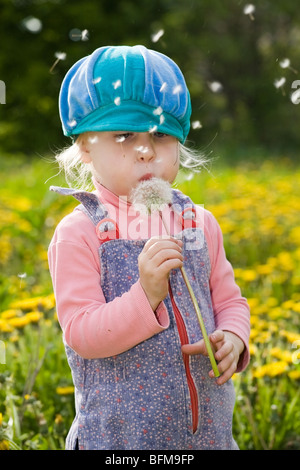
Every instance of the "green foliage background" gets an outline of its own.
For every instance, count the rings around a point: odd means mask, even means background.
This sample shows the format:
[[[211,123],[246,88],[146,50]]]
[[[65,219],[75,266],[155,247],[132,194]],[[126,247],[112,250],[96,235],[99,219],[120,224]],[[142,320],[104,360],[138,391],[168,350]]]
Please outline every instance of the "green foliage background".
[[[6,83],[6,105],[0,105],[0,150],[2,154],[15,153],[42,155],[52,153],[68,143],[62,136],[57,106],[57,99],[61,82],[66,72],[74,62],[101,46],[109,44],[141,44],[167,54],[175,60],[183,70],[192,95],[193,109],[192,120],[201,120],[201,130],[191,131],[190,140],[203,147],[213,142],[213,149],[226,148],[233,157],[242,150],[243,157],[247,158],[260,148],[265,147],[279,155],[283,152],[296,155],[299,140],[300,106],[291,103],[292,83],[300,76],[290,69],[280,68],[280,61],[288,57],[294,70],[300,69],[300,10],[294,0],[260,0],[255,3],[254,21],[242,12],[247,1],[239,0],[129,0],[0,0],[0,79]],[[74,28],[89,30],[88,41],[74,41],[70,39],[70,31]],[[31,17],[41,20],[41,31],[31,32],[26,25]],[[67,53],[65,61],[60,61],[50,73],[57,52]],[[223,89],[218,93],[213,93],[208,84],[215,81],[221,82]],[[282,77],[286,78],[284,89],[276,89],[273,81]],[[151,35],[161,29],[165,31],[159,42],[152,42]]]

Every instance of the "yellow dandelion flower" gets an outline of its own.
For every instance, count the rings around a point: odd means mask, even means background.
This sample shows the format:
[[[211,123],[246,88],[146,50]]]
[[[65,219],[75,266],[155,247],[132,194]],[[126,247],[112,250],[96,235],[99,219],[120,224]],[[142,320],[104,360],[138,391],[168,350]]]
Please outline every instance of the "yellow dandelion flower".
[[[293,343],[296,341],[300,341],[300,334],[298,333],[292,332],[285,330],[281,330],[280,334],[287,339],[288,342]]]
[[[284,361],[278,361],[272,363],[263,365],[259,367],[253,371],[253,377],[257,378],[261,378],[265,376],[274,377],[278,375],[280,375],[286,371],[288,367],[288,363]]]
[[[4,320],[0,319],[0,331],[4,333],[8,333],[12,331],[13,329],[11,325],[9,324],[7,320]]]
[[[1,440],[0,443],[0,450],[9,450],[9,442],[6,440]]]
[[[247,301],[250,308],[250,310],[251,310],[257,306],[259,305],[259,299],[255,297],[251,298],[248,298]]]
[[[295,312],[300,313],[300,302],[295,302],[293,305],[292,310]],[[300,281],[300,276],[299,279]]]
[[[284,350],[278,347],[272,347],[270,351],[271,356],[284,361],[288,363],[292,363],[293,361],[293,355],[290,351]]]
[[[249,351],[251,356],[253,356],[257,353],[258,349],[256,346],[257,345],[251,344],[249,346]]]
[[[41,312],[37,311],[34,311],[27,313],[25,316],[29,323],[35,323],[39,321],[42,315]]]
[[[289,372],[288,371],[288,375],[291,379],[295,380],[300,379],[300,370],[294,370]]]
[[[35,297],[31,298],[23,299],[11,303],[10,307],[13,308],[18,308],[24,310],[32,310],[42,305],[42,297]]]
[[[61,414],[57,414],[55,418],[55,424],[58,425],[62,423],[63,422],[63,418]]]
[[[66,395],[73,394],[74,392],[74,386],[66,386],[64,387],[57,387],[56,389],[56,393],[59,395]]]
[[[9,309],[4,311],[0,313],[1,317],[1,318],[5,319],[9,319],[14,317],[20,313],[19,310],[13,309]]]
[[[29,322],[29,320],[25,317],[27,316],[24,316],[20,317],[16,317],[9,320],[8,321],[9,325],[16,328],[22,328],[26,326]]]
[[[257,274],[255,270],[251,269],[246,269],[242,271],[241,276],[242,279],[247,282],[251,282],[255,280],[257,278]]]
[[[49,294],[51,295],[46,296],[41,299],[41,302],[42,306],[48,310],[50,310],[55,307],[55,299],[54,294]]]

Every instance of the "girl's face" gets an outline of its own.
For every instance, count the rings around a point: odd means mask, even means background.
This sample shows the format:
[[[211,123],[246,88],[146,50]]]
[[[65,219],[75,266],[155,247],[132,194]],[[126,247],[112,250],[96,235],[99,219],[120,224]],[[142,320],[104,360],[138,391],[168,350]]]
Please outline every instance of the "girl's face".
[[[132,190],[140,181],[154,177],[160,178],[172,183],[177,175],[179,167],[179,148],[177,139],[170,135],[158,133],[142,133],[124,132],[117,131],[115,132],[91,132],[83,135],[79,142],[82,154],[82,160],[86,163],[90,163],[93,168],[93,173],[98,182],[117,195],[121,197],[129,197]]]

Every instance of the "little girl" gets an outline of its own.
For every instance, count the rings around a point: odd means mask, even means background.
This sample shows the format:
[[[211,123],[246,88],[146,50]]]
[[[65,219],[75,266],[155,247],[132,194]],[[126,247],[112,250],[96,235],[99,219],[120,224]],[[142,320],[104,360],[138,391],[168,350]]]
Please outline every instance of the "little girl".
[[[62,84],[59,103],[64,134],[73,137],[74,144],[57,158],[66,171],[68,181],[75,175],[81,182],[80,189],[52,187],[59,193],[73,196],[82,203],[59,223],[49,247],[49,263],[57,305],[57,311],[75,387],[76,415],[66,441],[66,449],[238,449],[232,435],[232,416],[235,398],[231,376],[235,372],[244,370],[249,360],[249,308],[235,282],[232,268],[225,256],[220,228],[211,213],[196,205],[180,191],[172,190],[172,203],[165,206],[162,212],[168,228],[161,223],[160,213],[144,214],[132,203],[132,191],[143,181],[158,179],[171,183],[175,180],[182,155],[188,155],[184,143],[189,131],[191,110],[190,97],[183,75],[176,64],[164,55],[141,46],[102,47],[77,62],[68,72]],[[216,378],[212,370],[194,308],[181,274],[184,265],[198,303],[214,350],[220,376]],[[94,192],[85,191],[89,175],[93,178]]]

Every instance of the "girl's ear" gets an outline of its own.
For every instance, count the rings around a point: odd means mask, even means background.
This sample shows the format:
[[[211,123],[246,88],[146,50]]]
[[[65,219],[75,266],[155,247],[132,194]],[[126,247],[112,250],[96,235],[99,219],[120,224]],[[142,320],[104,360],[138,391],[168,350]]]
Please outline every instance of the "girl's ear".
[[[91,159],[89,145],[87,135],[82,134],[77,138],[77,142],[76,142],[79,147],[81,156],[81,161],[84,163],[91,163],[92,161],[92,157]]]

